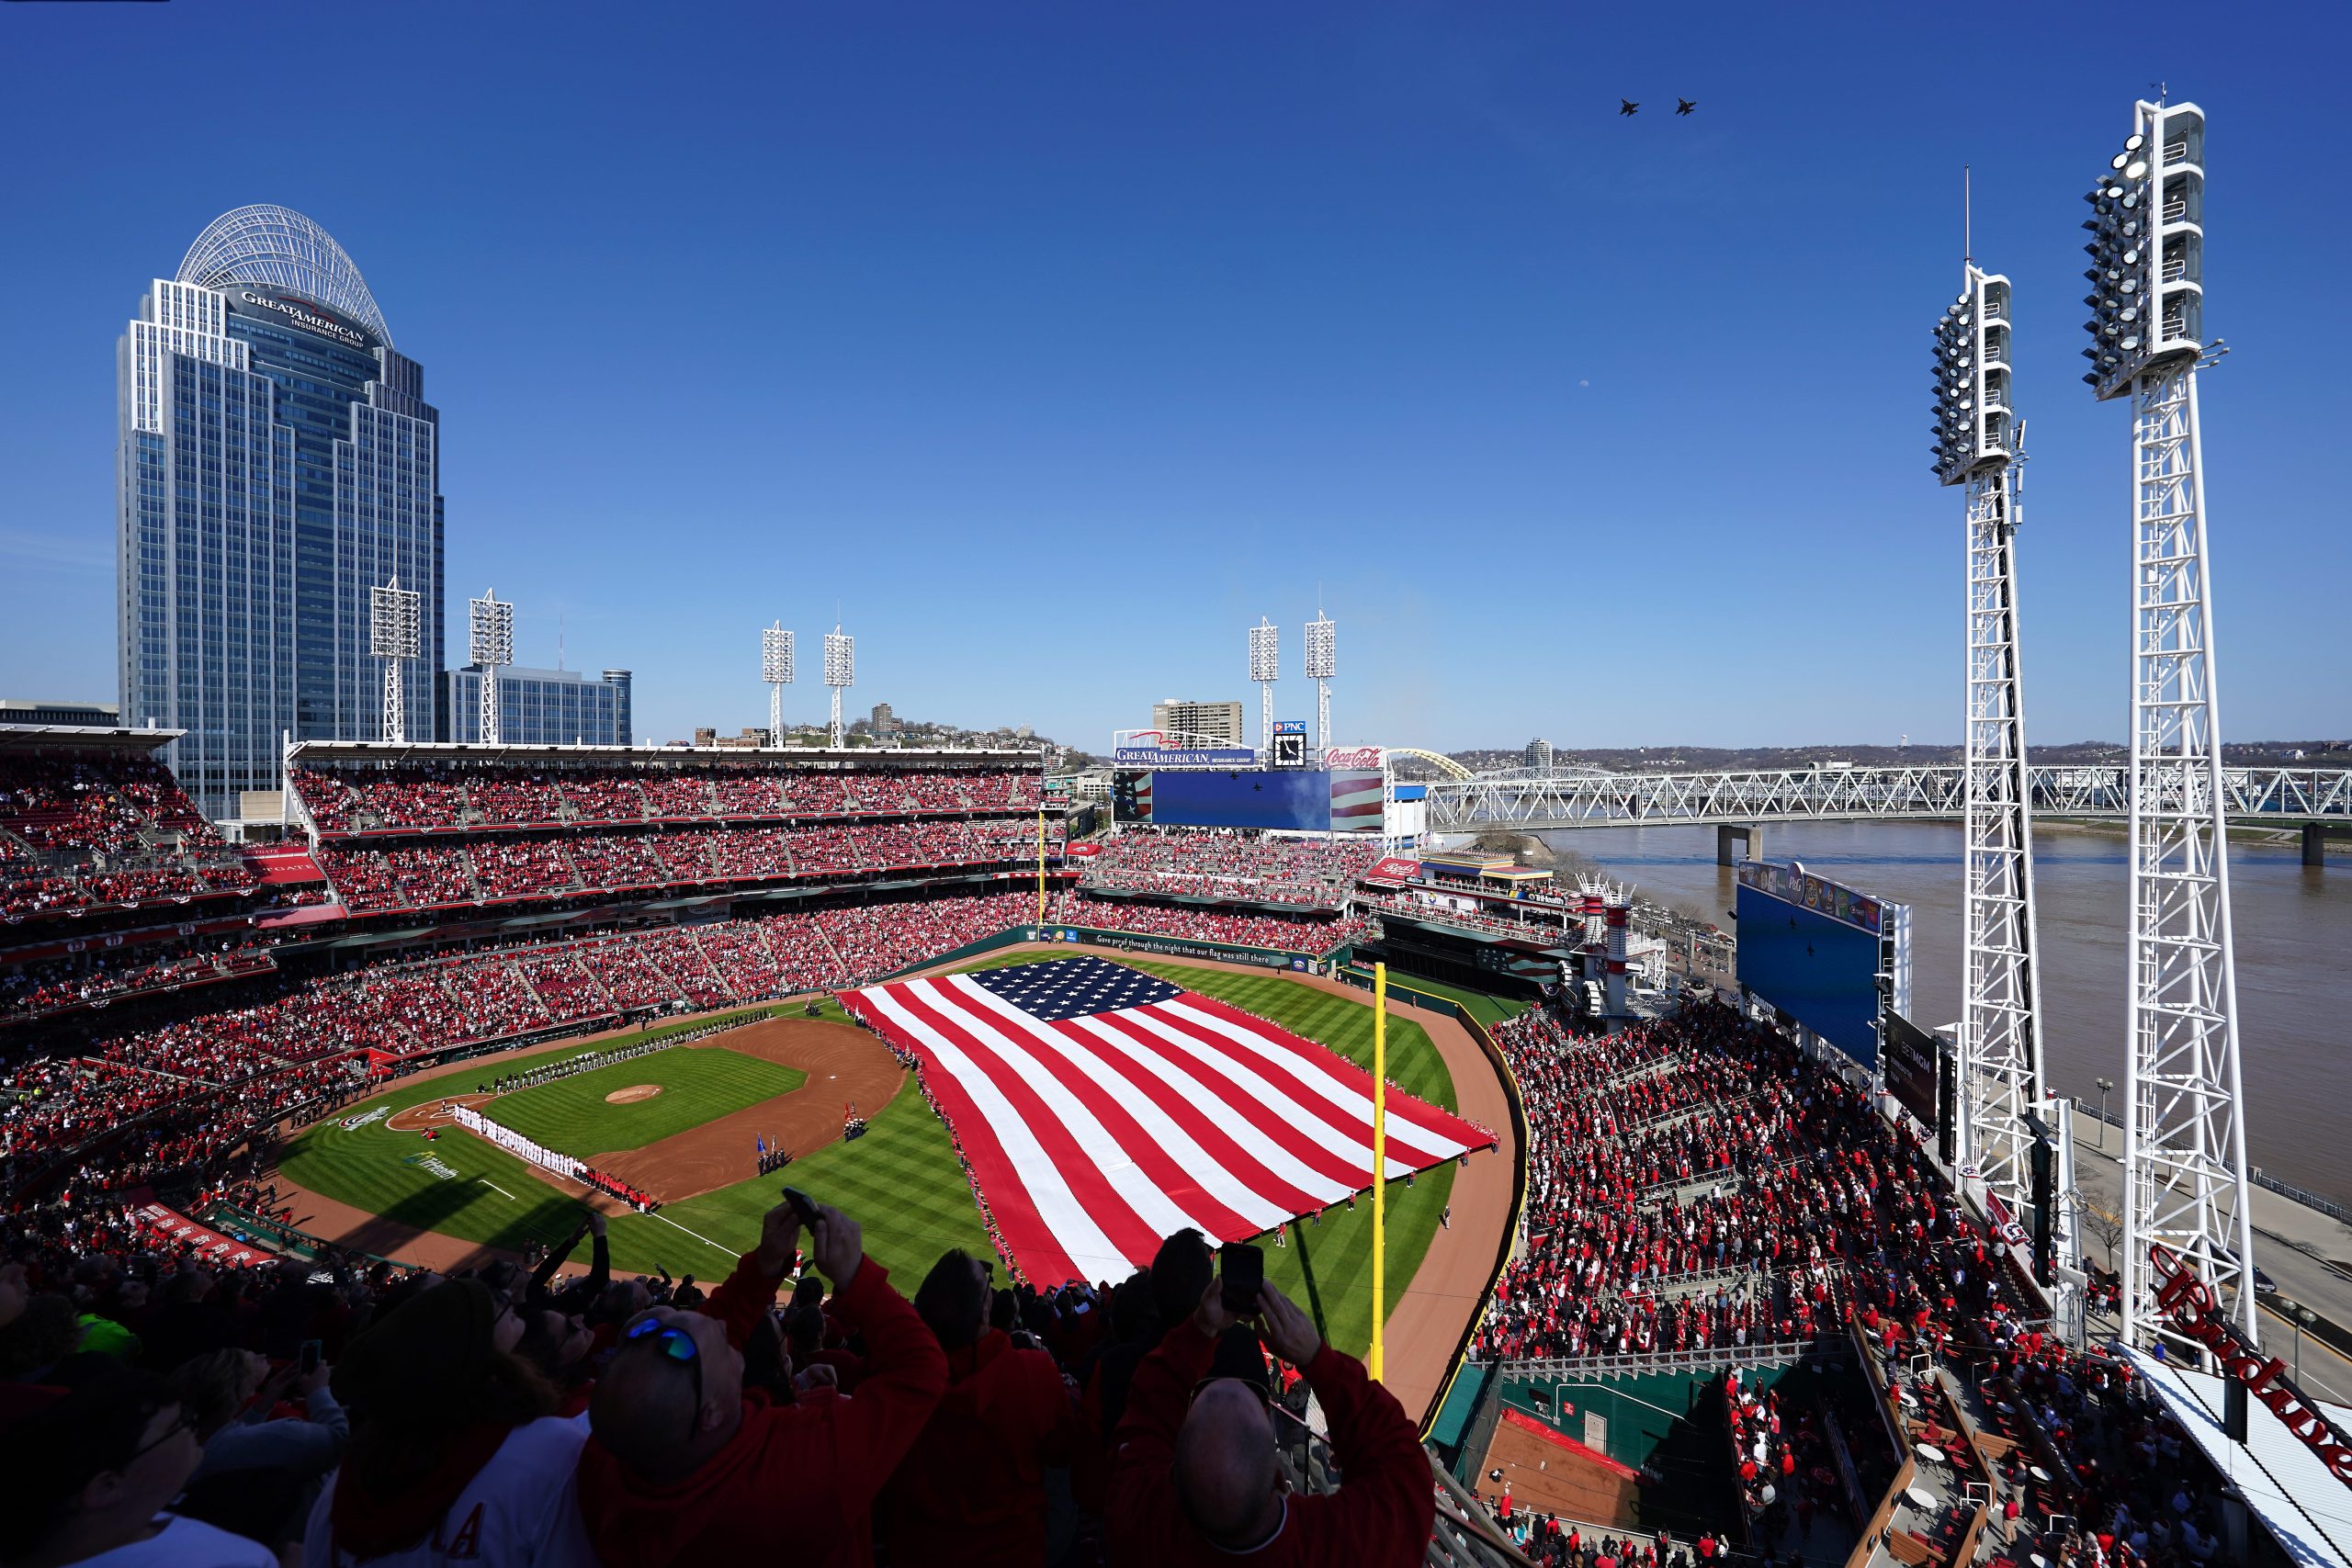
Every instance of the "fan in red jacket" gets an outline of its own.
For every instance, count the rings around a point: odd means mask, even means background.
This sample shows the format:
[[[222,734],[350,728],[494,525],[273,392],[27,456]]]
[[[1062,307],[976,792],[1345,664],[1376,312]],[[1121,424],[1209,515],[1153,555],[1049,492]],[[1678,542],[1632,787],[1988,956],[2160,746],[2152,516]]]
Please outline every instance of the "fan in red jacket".
[[[861,1227],[833,1208],[821,1206],[810,1237],[814,1261],[834,1285],[832,1309],[847,1329],[862,1332],[870,1352],[854,1398],[822,1390],[790,1406],[774,1407],[761,1390],[744,1391],[741,1350],[750,1331],[773,1303],[776,1288],[797,1250],[799,1226],[788,1203],[764,1215],[762,1240],[697,1313],[656,1308],[630,1323],[592,1397],[592,1437],[582,1451],[577,1475],[582,1514],[605,1568],[667,1568],[671,1563],[768,1560],[787,1539],[796,1562],[869,1562],[872,1501],[922,1428],[946,1384],[946,1362],[936,1341],[877,1263],[863,1258]]]
[[[1046,1468],[1069,1464],[1080,1429],[1069,1388],[1049,1353],[1014,1348],[1006,1334],[986,1325],[991,1295],[986,1268],[958,1248],[943,1255],[915,1295],[915,1308],[946,1351],[949,1389],[876,1506],[876,1529],[893,1564],[955,1562],[965,1568],[1040,1564],[1046,1557]]]
[[[1337,1494],[1293,1496],[1280,1487],[1272,1420],[1263,1388],[1239,1378],[1209,1376],[1218,1335],[1233,1323],[1213,1280],[1191,1319],[1177,1324],[1136,1369],[1118,1432],[1107,1531],[1111,1560],[1116,1564],[1210,1564],[1249,1552],[1254,1568],[1324,1563],[1352,1568],[1402,1568],[1421,1562],[1431,1536],[1435,1499],[1430,1462],[1395,1396],[1369,1380],[1363,1364],[1325,1346],[1310,1319],[1270,1284],[1261,1288],[1261,1335],[1277,1355],[1302,1366],[1328,1419],[1333,1454],[1345,1481]]]

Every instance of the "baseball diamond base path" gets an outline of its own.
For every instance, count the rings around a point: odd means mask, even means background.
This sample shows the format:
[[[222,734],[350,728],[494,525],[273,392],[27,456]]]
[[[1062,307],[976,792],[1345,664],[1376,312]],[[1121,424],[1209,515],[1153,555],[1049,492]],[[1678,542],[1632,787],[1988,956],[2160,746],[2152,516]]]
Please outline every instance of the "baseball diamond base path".
[[[1453,1080],[1458,1113],[1496,1131],[1498,1152],[1473,1154],[1453,1178],[1451,1224],[1433,1232],[1428,1250],[1385,1323],[1384,1383],[1418,1422],[1424,1419],[1441,1393],[1455,1349],[1480,1310],[1495,1262],[1512,1220],[1514,1179],[1519,1158],[1506,1090],[1496,1070],[1462,1022],[1446,1013],[1419,1009],[1392,998],[1387,1015],[1419,1024],[1436,1047]],[[987,957],[1017,953],[1065,958],[1087,953],[1261,976],[1277,976],[1370,1007],[1371,993],[1329,978],[1249,964],[1124,952],[1096,944],[1028,943],[993,951]],[[921,976],[953,972],[969,959],[919,970]]]
[[[1386,1323],[1385,1383],[1419,1420],[1439,1395],[1454,1350],[1482,1305],[1485,1289],[1510,1223],[1514,1177],[1519,1160],[1506,1094],[1497,1072],[1463,1024],[1448,1015],[1391,1000],[1389,1014],[1420,1025],[1449,1070],[1459,1113],[1496,1131],[1497,1154],[1475,1154],[1453,1176],[1451,1226],[1439,1228]],[[749,1051],[808,1073],[802,1089],[629,1154],[605,1156],[600,1167],[665,1197],[731,1184],[754,1174],[753,1136],[773,1134],[797,1156],[841,1136],[841,1103],[853,1099],[870,1115],[889,1103],[902,1071],[878,1041],[849,1026],[779,1016],[696,1043]],[[482,1244],[409,1227],[300,1188],[279,1176],[280,1203],[292,1205],[294,1225],[339,1244],[447,1270],[513,1254]],[[1329,978],[1254,965],[1123,952],[1092,944],[1030,943],[996,951],[1066,958],[1082,953],[1291,980],[1369,1006],[1369,993]],[[546,1050],[544,1043],[424,1070],[401,1084],[458,1074],[478,1079],[509,1057]],[[626,1207],[600,1193],[578,1192],[579,1199],[612,1214]],[[870,1081],[841,1076],[850,1062],[877,1075]],[[693,1142],[733,1122],[741,1123],[705,1147]],[[919,974],[950,973],[970,961],[933,964]],[[638,1163],[661,1154],[653,1168]]]
[[[758,1176],[757,1138],[797,1157],[842,1139],[844,1102],[854,1102],[866,1117],[877,1113],[897,1093],[905,1072],[884,1045],[854,1025],[793,1017],[776,1017],[675,1049],[725,1049],[797,1069],[807,1075],[801,1088],[630,1151],[602,1154],[590,1162],[596,1168],[669,1203]]]

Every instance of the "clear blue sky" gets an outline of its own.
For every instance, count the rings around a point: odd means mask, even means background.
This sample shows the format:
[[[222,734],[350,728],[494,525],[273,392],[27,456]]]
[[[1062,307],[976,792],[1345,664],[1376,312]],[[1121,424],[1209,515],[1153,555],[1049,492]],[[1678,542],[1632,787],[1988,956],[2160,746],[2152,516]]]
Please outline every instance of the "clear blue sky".
[[[2082,193],[2154,77],[2211,116],[2207,322],[2237,350],[2204,387],[2226,734],[2245,739],[2352,733],[2344,601],[2352,569],[2344,485],[2346,211],[2338,191],[2344,7],[2012,7],[1966,37],[1958,12],[1910,6],[1441,5],[250,6],[171,5],[0,5],[0,130],[8,152],[0,297],[0,694],[113,698],[114,343],[142,291],[221,210],[271,201],[310,213],[354,254],[444,416],[449,592],[513,598],[524,661],[552,662],[560,616],[572,665],[637,670],[641,734],[764,722],[755,629],[779,616],[804,639],[792,714],[820,712],[814,640],[839,604],[861,650],[856,702],[973,724],[1023,723],[1096,749],[1156,698],[1245,696],[1243,627],[1266,613],[1283,627],[1284,714],[1311,715],[1298,633],[1320,594],[1340,626],[1340,736],[1397,744],[1789,743],[1958,739],[1961,503],[1927,473],[1928,328],[1958,281],[1960,164],[1974,164],[1976,252],[2015,279],[2031,461],[2023,543],[2030,725],[2046,741],[2125,733],[2127,416],[2080,386]]]

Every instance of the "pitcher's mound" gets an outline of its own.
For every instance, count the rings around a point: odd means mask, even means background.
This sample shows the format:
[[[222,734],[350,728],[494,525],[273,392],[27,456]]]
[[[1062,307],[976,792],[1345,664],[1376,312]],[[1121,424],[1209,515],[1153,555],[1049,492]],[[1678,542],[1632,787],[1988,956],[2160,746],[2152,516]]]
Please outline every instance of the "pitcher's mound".
[[[650,1099],[662,1092],[661,1085],[639,1085],[621,1089],[606,1095],[605,1099],[609,1103],[621,1104],[633,1103]]]

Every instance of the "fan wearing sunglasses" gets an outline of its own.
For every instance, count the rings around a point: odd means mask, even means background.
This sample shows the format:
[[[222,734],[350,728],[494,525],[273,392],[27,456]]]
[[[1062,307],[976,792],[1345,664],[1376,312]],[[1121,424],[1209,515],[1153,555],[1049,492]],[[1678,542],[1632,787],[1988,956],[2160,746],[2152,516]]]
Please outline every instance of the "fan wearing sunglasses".
[[[18,1421],[0,1437],[0,1552],[12,1567],[61,1568],[65,1564],[204,1564],[208,1568],[275,1568],[277,1554],[258,1543],[203,1523],[162,1513],[202,1458],[194,1422],[162,1381],[149,1374],[109,1370]]]
[[[1112,1501],[1106,1516],[1111,1560],[1125,1564],[1221,1564],[1241,1551],[1267,1568],[1295,1562],[1346,1562],[1352,1568],[1405,1568],[1424,1559],[1435,1514],[1429,1466],[1413,1425],[1389,1391],[1370,1380],[1363,1364],[1326,1345],[1311,1319],[1271,1283],[1258,1284],[1255,1313],[1238,1314],[1224,1302],[1223,1280],[1212,1280],[1191,1316],[1176,1323],[1136,1368],[1114,1443]],[[1322,1407],[1343,1483],[1335,1494],[1293,1496],[1280,1484],[1274,1421],[1261,1359],[1243,1316],[1256,1319],[1256,1338],[1304,1372]]]
[[[787,1201],[763,1216],[762,1240],[696,1312],[654,1307],[628,1324],[590,1401],[592,1437],[582,1451],[578,1479],[582,1513],[605,1568],[667,1568],[671,1563],[773,1556],[778,1520],[789,1520],[797,1554],[820,1562],[840,1550],[865,1555],[873,1499],[921,1431],[946,1385],[946,1360],[932,1333],[878,1264],[864,1257],[860,1226],[833,1207],[814,1204],[808,1236],[813,1264],[833,1285],[830,1312],[869,1348],[865,1371],[854,1399],[822,1394],[778,1406],[764,1389],[745,1387],[743,1348],[770,1309],[801,1245],[802,1222]]]

